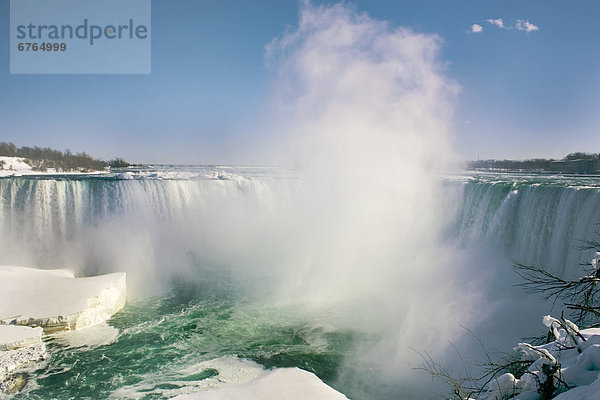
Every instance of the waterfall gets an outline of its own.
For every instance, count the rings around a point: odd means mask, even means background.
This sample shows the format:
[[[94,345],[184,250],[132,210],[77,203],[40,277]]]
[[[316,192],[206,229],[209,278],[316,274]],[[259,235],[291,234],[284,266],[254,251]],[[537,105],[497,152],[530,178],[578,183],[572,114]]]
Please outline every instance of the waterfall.
[[[257,177],[229,179],[138,179],[128,180],[100,177],[81,179],[48,179],[20,178],[0,179],[0,234],[2,238],[1,262],[25,262],[44,267],[57,267],[71,264],[65,257],[73,247],[89,248],[90,233],[105,225],[116,229],[115,236],[123,234],[118,226],[140,229],[140,234],[154,234],[157,241],[166,239],[160,230],[168,227],[177,231],[189,233],[189,225],[195,225],[204,236],[218,233],[209,231],[214,227],[224,235],[233,233],[234,227],[224,233],[222,224],[247,224],[267,212],[280,212],[304,191],[300,180],[292,178],[276,178],[266,175]],[[557,273],[569,273],[573,267],[589,261],[590,252],[579,250],[585,241],[598,239],[597,233],[600,220],[600,190],[593,186],[581,186],[502,179],[493,181],[475,179],[448,184],[455,211],[446,216],[447,236],[455,238],[462,247],[488,245],[500,251],[511,261],[543,266]],[[154,252],[161,243],[153,242]],[[102,270],[111,269],[106,264]]]
[[[568,186],[549,183],[533,183],[505,180],[491,182],[487,181],[473,180],[461,185],[462,204],[456,217],[455,232],[463,246],[476,246],[484,243],[501,251],[510,261],[533,265],[542,266],[550,271],[572,277],[581,273],[576,267],[581,263],[588,264],[591,257],[591,251],[580,251],[585,241],[599,240],[598,229],[600,222],[600,191],[598,187],[580,186]]]
[[[271,177],[247,179],[236,176],[232,179],[135,179],[127,180],[102,177],[79,179],[52,179],[20,178],[0,179],[0,263],[28,265],[44,268],[70,268],[82,274],[94,274],[125,269],[139,275],[158,274],[157,280],[170,268],[176,271],[182,267],[176,263],[190,263],[185,259],[192,252],[214,244],[216,240],[236,242],[235,232],[239,232],[261,213],[275,212],[289,202],[294,192],[301,189],[294,179],[283,180]]]

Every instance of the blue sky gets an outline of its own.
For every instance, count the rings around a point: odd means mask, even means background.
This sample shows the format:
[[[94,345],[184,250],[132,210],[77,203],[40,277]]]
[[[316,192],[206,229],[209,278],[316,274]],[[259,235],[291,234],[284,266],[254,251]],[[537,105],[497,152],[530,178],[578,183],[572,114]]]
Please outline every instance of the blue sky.
[[[9,1],[3,0],[0,4],[0,28],[4,33],[0,38],[0,141],[11,141],[18,145],[35,145],[86,152],[101,158],[123,157],[134,162],[177,163],[233,163],[252,143],[260,127],[260,115],[265,112],[271,74],[265,63],[265,46],[288,29],[297,25],[299,3],[286,0],[152,0],[152,74],[146,75],[9,75]],[[455,147],[465,159],[559,157],[573,151],[599,152],[600,116],[600,1],[509,0],[436,0],[377,1],[355,0],[350,3],[373,18],[388,21],[393,27],[406,26],[418,32],[439,35],[443,41],[441,59],[448,64],[446,74],[460,85],[461,90],[455,104],[453,126]],[[528,32],[515,28],[518,20],[528,21],[539,29]],[[486,20],[503,19],[504,29]],[[473,23],[481,26],[482,32],[472,32]],[[313,4],[333,3],[313,0]]]

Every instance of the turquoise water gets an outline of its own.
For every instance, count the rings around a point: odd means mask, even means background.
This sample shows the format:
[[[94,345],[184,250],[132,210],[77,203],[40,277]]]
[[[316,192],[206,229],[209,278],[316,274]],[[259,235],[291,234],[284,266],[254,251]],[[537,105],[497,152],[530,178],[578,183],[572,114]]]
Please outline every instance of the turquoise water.
[[[176,288],[166,297],[132,301],[109,321],[108,325],[118,330],[118,334],[109,343],[91,346],[85,343],[71,344],[62,335],[45,337],[50,356],[45,366],[32,373],[35,378],[17,398],[49,399],[90,398],[95,399],[112,397],[123,398],[161,399],[192,391],[219,387],[222,374],[232,375],[232,371],[222,372],[218,363],[211,367],[202,367],[201,363],[228,356],[234,359],[251,360],[258,364],[245,363],[237,365],[229,358],[223,368],[234,369],[233,384],[239,375],[256,374],[261,368],[288,367],[299,367],[315,373],[325,381],[335,386],[338,371],[345,355],[352,349],[352,343],[360,333],[351,331],[331,331],[314,325],[314,321],[302,320],[298,312],[291,313],[280,308],[247,304],[230,296],[205,296],[188,288]]]

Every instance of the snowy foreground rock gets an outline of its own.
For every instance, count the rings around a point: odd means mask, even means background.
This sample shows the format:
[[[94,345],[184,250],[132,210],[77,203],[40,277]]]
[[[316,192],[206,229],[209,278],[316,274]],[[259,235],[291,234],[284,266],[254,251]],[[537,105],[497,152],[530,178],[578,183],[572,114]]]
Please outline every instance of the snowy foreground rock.
[[[510,372],[500,376],[489,383],[478,398],[480,400],[536,400],[542,398],[542,392],[550,393],[555,400],[600,400],[600,328],[580,329],[569,320],[559,320],[546,315],[543,322],[554,334],[556,341],[536,347],[526,343],[520,343],[515,349],[521,361],[531,364],[519,380]]]
[[[124,306],[126,301],[126,273],[116,273],[100,276],[81,278],[75,278],[72,272],[64,270],[42,270],[30,268],[7,266],[0,266],[0,292],[2,300],[0,304],[0,324],[36,326],[42,327],[45,331],[68,330],[78,329],[98,324],[106,320]]]
[[[24,383],[24,379],[20,375],[11,376],[11,373],[16,369],[30,362],[37,361],[45,359],[47,355],[45,345],[41,342],[42,328],[34,328],[21,326],[7,325],[0,325],[0,393],[13,393],[18,391]]]
[[[231,386],[219,390],[200,392],[178,396],[173,399],[179,400],[303,400],[309,399],[330,400],[347,400],[347,397],[325,384],[315,374],[296,368],[280,368],[263,374],[249,383]]]

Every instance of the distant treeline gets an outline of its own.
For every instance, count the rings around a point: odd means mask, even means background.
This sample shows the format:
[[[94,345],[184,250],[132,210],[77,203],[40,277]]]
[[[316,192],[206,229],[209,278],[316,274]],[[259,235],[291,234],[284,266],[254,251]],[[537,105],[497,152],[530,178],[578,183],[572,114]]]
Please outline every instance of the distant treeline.
[[[553,159],[534,159],[518,161],[512,160],[484,160],[472,161],[467,164],[469,169],[495,170],[522,171],[532,171],[562,173],[581,174],[596,174],[600,173],[600,153],[589,153],[578,152],[571,153],[559,160]]]
[[[82,152],[74,154],[69,150],[63,152],[49,148],[31,147],[17,147],[12,143],[4,142],[0,142],[0,156],[17,157],[23,158],[35,171],[45,171],[52,168],[58,171],[75,171],[86,172],[106,169],[108,167],[126,167],[131,165],[121,158],[116,158],[110,161],[106,161],[95,159],[86,153]]]

